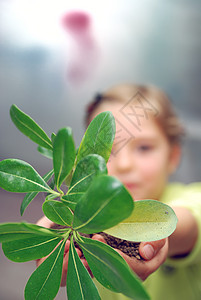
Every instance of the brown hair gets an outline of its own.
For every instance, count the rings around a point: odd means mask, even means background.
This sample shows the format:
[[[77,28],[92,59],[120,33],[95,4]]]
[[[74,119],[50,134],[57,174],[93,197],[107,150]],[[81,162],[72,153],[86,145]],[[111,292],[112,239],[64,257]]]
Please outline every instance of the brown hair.
[[[183,136],[185,132],[183,126],[177,116],[173,108],[170,100],[166,93],[154,86],[144,85],[125,84],[121,84],[112,87],[103,93],[97,94],[87,107],[85,120],[87,127],[92,119],[92,115],[100,105],[102,103],[106,101],[120,102],[125,103],[132,99],[137,93],[141,95],[141,101],[147,101],[157,110],[156,121],[160,127],[163,131],[168,140],[171,144],[180,143]]]

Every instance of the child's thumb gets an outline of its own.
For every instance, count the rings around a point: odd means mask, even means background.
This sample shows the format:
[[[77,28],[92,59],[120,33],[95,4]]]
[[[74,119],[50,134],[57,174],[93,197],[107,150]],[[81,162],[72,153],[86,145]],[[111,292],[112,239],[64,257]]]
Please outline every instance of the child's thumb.
[[[166,239],[164,239],[160,240],[151,242],[144,242],[140,243],[139,250],[141,256],[146,260],[150,260],[155,257],[155,256],[165,244],[166,243]]]

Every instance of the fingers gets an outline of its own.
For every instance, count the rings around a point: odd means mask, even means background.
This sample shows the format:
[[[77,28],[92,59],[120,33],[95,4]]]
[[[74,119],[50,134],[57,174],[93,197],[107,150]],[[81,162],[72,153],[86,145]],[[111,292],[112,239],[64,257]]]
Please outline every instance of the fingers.
[[[119,250],[115,249],[126,261],[132,270],[137,274],[140,279],[144,281],[149,275],[155,271],[163,264],[167,257],[168,251],[168,239],[163,239],[163,240],[152,242],[144,242],[140,244],[139,250],[140,254],[144,259],[144,261],[142,260],[138,260],[134,257],[131,257],[125,254]],[[144,247],[146,246],[151,246],[149,247]]]
[[[106,244],[106,242],[102,235],[98,234],[94,234],[92,238],[92,239],[102,242]]]
[[[150,268],[146,266],[144,261],[141,261],[135,258],[136,257],[131,257],[127,255],[120,250],[116,249],[113,250],[115,250],[122,256],[129,266],[133,271],[140,279],[144,281],[147,277],[149,274],[149,270],[151,274]]]
[[[161,239],[163,240],[160,240],[152,242],[144,242],[140,243],[139,250],[140,255],[146,260],[151,260],[161,249],[165,244],[166,243],[166,239]]]
[[[69,254],[70,242],[68,239],[65,245],[64,253],[63,264],[62,273],[61,286],[65,286],[66,284],[67,274],[68,264]],[[79,248],[75,247],[75,249],[83,264],[88,271],[91,277],[93,277],[93,275],[85,258],[83,258],[83,254],[81,250]]]
[[[94,277],[90,268],[85,258],[81,258],[81,260],[83,264],[89,273],[92,278]]]
[[[62,271],[61,286],[65,286],[66,284],[67,273],[68,267],[69,251],[70,246],[70,242],[71,241],[67,240],[65,246],[64,252],[63,265]],[[80,249],[76,248],[75,248],[78,255],[80,258],[82,255],[82,251]]]
[[[42,218],[37,221],[36,225],[46,227],[47,228],[51,228],[51,227],[54,223],[51,221],[45,216],[42,217]]]
[[[69,253],[70,244],[70,240],[67,240],[65,246],[64,253],[64,257],[67,253],[68,251]],[[77,253],[80,258],[82,256],[82,252],[79,248],[75,247]]]
[[[61,284],[62,287],[66,285],[67,274],[68,262],[69,255],[69,251],[65,252],[67,253],[63,252],[66,254],[64,254],[63,263],[62,273]]]
[[[146,269],[144,275],[142,274],[144,278],[142,279],[144,280],[152,273],[156,271],[165,261],[167,259],[168,253],[168,240],[167,238],[160,241],[153,242],[149,243],[145,243],[144,247],[146,244],[150,244],[153,248],[154,250],[154,254],[153,258],[144,262],[144,265],[146,265]]]
[[[134,257],[130,257],[121,251],[117,249],[115,249],[126,261],[132,270],[143,280],[144,280],[160,266],[166,260],[168,252],[168,239],[158,240],[160,241],[148,242],[144,242],[140,243],[139,250],[140,255],[145,259],[143,260],[138,260]],[[63,267],[62,274],[61,286],[65,286],[66,282],[68,263],[69,252],[70,242],[71,241],[67,240],[64,251]],[[82,251],[78,248],[75,249],[82,262],[88,271],[91,277],[93,277],[93,275],[86,260],[83,256]],[[97,240],[101,242],[106,243],[106,242],[102,236],[96,233],[91,239]],[[47,258],[45,257],[37,262],[38,265]]]
[[[42,263],[43,263],[48,256],[44,257],[40,259],[37,259],[36,262],[36,267],[37,267]]]
[[[65,245],[64,252],[64,257],[66,255],[69,250],[70,246],[70,240],[67,240]]]

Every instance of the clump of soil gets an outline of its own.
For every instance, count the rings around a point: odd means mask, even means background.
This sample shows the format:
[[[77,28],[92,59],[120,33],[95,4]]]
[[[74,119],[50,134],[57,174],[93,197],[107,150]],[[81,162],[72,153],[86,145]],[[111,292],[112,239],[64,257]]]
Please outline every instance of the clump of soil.
[[[102,235],[108,245],[112,247],[120,250],[124,253],[131,257],[134,257],[139,260],[145,260],[140,256],[139,251],[139,247],[140,243],[134,242],[129,241],[117,238],[113,236],[107,234],[103,232],[99,232],[98,234]],[[50,228],[54,229],[58,229],[67,228],[67,226],[63,226],[55,224]],[[92,234],[80,234],[86,237],[90,238],[94,235]],[[77,243],[75,241],[75,246],[81,250],[82,251]]]
[[[103,233],[100,233],[104,238],[108,245],[109,245],[112,247],[120,250],[126,254],[131,257],[135,257],[139,260],[140,260],[144,259],[140,256],[139,251],[139,247],[140,243],[127,241],[127,240],[120,239],[102,232]]]

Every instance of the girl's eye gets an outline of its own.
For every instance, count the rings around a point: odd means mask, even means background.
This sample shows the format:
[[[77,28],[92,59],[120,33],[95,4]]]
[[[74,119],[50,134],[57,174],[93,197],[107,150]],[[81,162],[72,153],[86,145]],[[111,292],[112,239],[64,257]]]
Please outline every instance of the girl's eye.
[[[151,150],[152,148],[152,146],[148,145],[141,145],[139,146],[138,147],[138,151],[143,152],[147,152]]]

